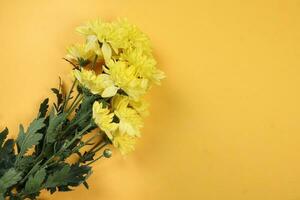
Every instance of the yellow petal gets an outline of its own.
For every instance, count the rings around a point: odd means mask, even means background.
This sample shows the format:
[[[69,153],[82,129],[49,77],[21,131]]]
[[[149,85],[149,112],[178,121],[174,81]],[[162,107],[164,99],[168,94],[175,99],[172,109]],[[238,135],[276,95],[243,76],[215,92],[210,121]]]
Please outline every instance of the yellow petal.
[[[105,61],[108,62],[110,60],[112,53],[111,47],[105,42],[103,42],[101,50],[102,50],[103,56]]]
[[[111,97],[115,95],[116,95],[117,92],[119,88],[113,85],[108,87],[102,92],[101,96],[105,98],[107,97]]]

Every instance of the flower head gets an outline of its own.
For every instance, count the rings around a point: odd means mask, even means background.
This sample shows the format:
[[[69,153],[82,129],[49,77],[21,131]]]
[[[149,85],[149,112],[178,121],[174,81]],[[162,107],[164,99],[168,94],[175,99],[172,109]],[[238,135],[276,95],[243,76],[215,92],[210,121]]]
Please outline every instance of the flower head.
[[[126,134],[121,134],[118,130],[114,135],[112,141],[113,145],[120,151],[122,155],[125,155],[132,152],[135,148],[136,138]]]
[[[115,86],[109,75],[105,74],[96,75],[94,71],[82,69],[81,71],[77,70],[74,70],[74,75],[76,79],[80,82],[80,84],[87,88],[94,94],[98,94],[102,96],[103,97],[109,97],[114,96],[117,92],[118,88],[116,87]]]
[[[114,111],[115,115],[118,117],[119,121],[118,125],[120,133],[125,134],[125,133],[131,136],[134,136],[139,137],[140,135],[140,130],[143,126],[143,122],[141,117],[138,113],[137,111],[130,107],[129,106],[129,99],[123,96],[119,95],[119,96],[114,97],[112,104]]]
[[[112,123],[114,114],[112,113],[109,112],[111,111],[107,108],[104,108],[103,104],[96,101],[93,105],[93,118],[95,122],[99,127],[100,129],[104,131],[109,138],[112,138],[112,132],[116,130],[118,126],[116,123],[113,122]]]
[[[127,65],[127,63],[122,61],[116,61],[110,60],[107,64],[108,69],[105,69],[105,72],[110,75],[111,78],[116,86],[120,88],[127,94],[131,97],[135,99],[139,98],[146,93],[149,86],[148,84],[148,80],[146,79],[141,78],[137,77],[136,72],[137,70],[135,66],[131,65],[131,66]]]

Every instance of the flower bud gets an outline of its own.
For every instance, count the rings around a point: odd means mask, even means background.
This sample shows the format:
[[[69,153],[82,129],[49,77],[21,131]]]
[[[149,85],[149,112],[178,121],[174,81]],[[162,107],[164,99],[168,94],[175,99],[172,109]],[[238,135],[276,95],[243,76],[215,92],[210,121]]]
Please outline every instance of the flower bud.
[[[110,158],[112,155],[112,151],[109,149],[105,149],[103,152],[103,156],[107,158]]]

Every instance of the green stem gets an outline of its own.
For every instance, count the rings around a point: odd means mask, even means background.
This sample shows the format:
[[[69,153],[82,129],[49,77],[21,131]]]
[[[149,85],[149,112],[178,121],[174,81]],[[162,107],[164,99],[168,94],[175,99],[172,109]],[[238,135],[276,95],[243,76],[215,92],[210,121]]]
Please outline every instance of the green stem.
[[[80,96],[82,94],[78,93],[73,101],[67,110],[67,113],[70,109],[71,108],[75,105],[74,104]]]
[[[92,124],[90,124],[88,125],[76,135],[75,134],[75,138],[74,136],[73,139],[69,142],[68,143],[65,148],[64,145],[59,151],[66,149],[74,142],[75,142],[75,140],[79,139],[81,136],[82,138],[82,136],[86,131],[92,127]]]
[[[90,112],[88,112],[84,114],[83,117],[80,118],[68,125],[68,126],[64,132],[63,131],[62,135],[66,135],[64,134],[67,133],[71,128],[72,130],[73,126],[79,123],[84,120],[85,120],[85,117],[88,116],[89,116]]]
[[[101,146],[96,145],[95,147],[97,147],[97,148],[91,149],[95,153],[102,149],[104,147],[109,143],[105,142],[103,144],[101,143],[100,144],[102,144]],[[97,146],[98,146],[98,147]]]
[[[76,147],[72,150],[72,153],[74,153],[84,146],[86,145],[91,141],[95,139],[95,138],[100,136],[101,135],[97,134],[93,136],[84,142],[83,144]]]
[[[67,105],[69,100],[70,100],[71,93],[72,93],[75,86],[77,82],[77,80],[76,78],[73,82],[71,87],[65,100],[63,107],[63,111],[64,111]]]
[[[35,169],[36,167],[37,169],[37,166],[43,161],[41,160],[37,162],[31,169],[27,174],[20,182],[21,183],[23,183],[29,176],[30,175],[32,174]]]
[[[67,112],[67,116],[69,116],[76,108],[83,98],[83,95],[80,94],[78,98],[76,99],[75,103],[73,103],[72,107],[69,108]]]
[[[103,154],[96,159],[86,164],[86,165],[90,165],[97,161],[103,157],[105,156]]]

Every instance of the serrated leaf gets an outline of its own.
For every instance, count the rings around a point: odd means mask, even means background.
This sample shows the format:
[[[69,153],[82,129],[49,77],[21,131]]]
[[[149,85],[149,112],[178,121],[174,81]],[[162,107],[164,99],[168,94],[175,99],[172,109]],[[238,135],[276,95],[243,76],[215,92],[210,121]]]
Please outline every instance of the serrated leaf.
[[[92,173],[91,168],[91,167],[83,165],[81,166],[77,165],[79,164],[75,164],[71,166],[71,169],[66,179],[68,185],[73,186],[77,186],[84,182],[91,174]]]
[[[68,173],[69,173],[71,168],[70,167],[69,165],[65,165],[59,170],[55,172],[51,175],[48,178],[45,184],[46,189],[47,188],[51,188],[64,185],[68,185],[67,184],[66,178],[68,177]]]
[[[21,123],[19,126],[19,132],[16,142],[17,142],[19,153],[20,151],[20,147],[21,149],[22,144],[24,141],[26,136],[23,125]]]
[[[25,190],[26,194],[31,194],[39,192],[42,188],[43,184],[44,179],[45,181],[46,174],[46,170],[43,168],[38,171],[37,171],[35,175],[29,177],[28,180],[25,185]]]
[[[50,189],[55,187],[59,187],[63,188],[63,186],[77,186],[85,182],[87,178],[91,175],[92,171],[91,172],[91,167],[87,166],[80,166],[77,164],[71,166],[67,165],[64,166],[59,170],[50,175],[46,182],[45,187]]]
[[[21,180],[22,176],[21,177],[21,172],[17,172],[14,168],[9,169],[5,174],[4,172],[4,174],[0,179],[0,195],[2,192],[2,194],[6,192],[7,189],[15,184],[19,181]]]
[[[85,127],[91,122],[92,114],[92,106],[97,97],[93,96],[87,96],[85,95],[81,104],[78,110],[77,111],[75,116],[70,123],[71,124],[75,122],[77,122],[77,124],[79,128],[78,130],[80,131],[81,130]]]
[[[56,95],[57,101],[56,105],[54,102],[54,106],[57,112],[59,112],[63,103],[64,99],[64,95],[61,90],[62,86],[62,82],[60,77],[59,82],[59,86],[58,90],[57,88],[51,88],[52,92]]]
[[[58,188],[58,192],[59,191],[65,192],[72,191],[71,187],[70,189],[69,186],[59,186]]]
[[[39,110],[39,117],[42,118],[40,117],[45,117],[48,110],[49,104],[48,106],[49,100],[47,97],[41,104]]]
[[[37,145],[42,138],[44,136],[41,134],[37,132],[46,125],[42,122],[44,122],[44,118],[38,118],[40,119],[36,119],[30,124],[28,129],[27,130],[26,134],[25,135],[24,129],[22,125],[20,127],[20,131],[19,135],[17,139],[17,143],[20,149],[20,152],[18,156],[19,157],[23,156],[29,149],[35,145]]]
[[[53,111],[50,114],[49,121],[49,125],[46,133],[47,141],[47,142],[51,143],[55,142],[59,133],[59,128],[60,130],[62,126],[66,119],[67,115],[67,113],[63,113],[58,115],[55,115]]]
[[[9,132],[7,128],[5,128],[0,134],[0,148],[1,148]]]
[[[15,167],[19,170],[25,171],[29,168],[32,167],[33,162],[34,164],[35,158],[35,157],[31,155],[29,156],[25,156],[20,159],[18,163],[16,163]]]
[[[13,139],[9,139],[7,140],[6,140],[2,148],[0,148],[0,176],[2,176],[6,171],[14,166],[15,159],[16,157],[14,151],[14,141]]]

